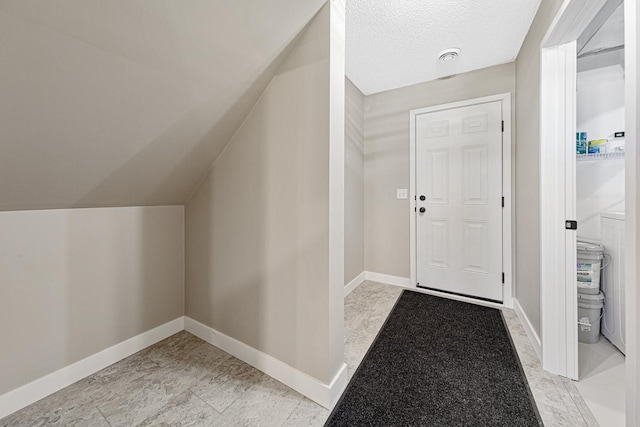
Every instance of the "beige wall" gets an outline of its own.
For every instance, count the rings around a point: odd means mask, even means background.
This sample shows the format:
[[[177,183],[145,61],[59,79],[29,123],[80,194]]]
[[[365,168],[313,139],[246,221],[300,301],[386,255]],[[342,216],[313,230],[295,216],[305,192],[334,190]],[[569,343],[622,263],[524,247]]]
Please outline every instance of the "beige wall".
[[[21,211],[0,213],[0,319],[1,365],[0,395],[123,341],[183,315],[184,271],[184,207],[133,208]]]
[[[409,110],[417,108],[431,106],[502,93],[515,92],[515,63],[509,63],[463,74],[447,79],[429,82],[372,95],[365,98],[365,182],[364,190],[365,210],[365,270],[402,277],[410,277],[409,237],[409,200],[396,200],[396,189],[409,187]]]
[[[280,0],[131,2],[126,0],[101,2],[80,0],[42,1],[1,0],[0,5],[0,70],[0,140],[3,144],[0,159],[0,210],[116,206],[183,205],[255,103],[273,76],[273,64],[298,32],[306,25],[326,0]]]
[[[515,166],[516,188],[515,198],[516,206],[516,278],[515,296],[539,337],[541,332],[540,308],[540,190],[540,144],[539,121],[540,99],[540,44],[563,0],[543,0],[516,61],[516,98],[515,107],[517,124],[516,139],[516,161]]]
[[[345,145],[345,268],[344,283],[347,284],[364,271],[364,96],[360,91],[350,80],[346,78]]]
[[[295,45],[258,102],[223,152],[186,206],[186,315],[280,360],[328,384],[337,369],[328,361],[331,344],[329,274],[330,150],[329,6],[325,6],[314,19]],[[339,128],[343,138],[340,155],[344,160],[344,128]],[[344,272],[339,269],[340,291]],[[344,86],[339,103],[344,106]],[[344,107],[341,112],[344,124]]]

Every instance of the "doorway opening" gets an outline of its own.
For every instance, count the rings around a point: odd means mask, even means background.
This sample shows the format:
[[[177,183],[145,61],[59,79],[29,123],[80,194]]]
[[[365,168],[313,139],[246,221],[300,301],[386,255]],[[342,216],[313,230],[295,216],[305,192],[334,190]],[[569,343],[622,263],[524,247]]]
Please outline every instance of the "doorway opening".
[[[598,421],[613,426],[624,426],[625,374],[625,273],[625,147],[624,5],[622,0],[608,0],[577,41],[576,150],[575,186],[577,230],[578,350],[578,380],[576,386]]]
[[[625,319],[625,199],[630,189],[625,185],[636,164],[625,160],[625,67],[624,6],[622,0],[590,0],[583,2],[566,0],[542,43],[541,118],[541,252],[542,304],[542,363],[547,371],[573,379],[595,417],[608,425],[625,425]]]
[[[577,239],[578,339],[578,380],[576,386],[597,420],[612,426],[624,426],[625,374],[625,274],[625,147],[624,8],[623,0],[608,0],[577,41],[576,114],[576,218],[578,222]]]

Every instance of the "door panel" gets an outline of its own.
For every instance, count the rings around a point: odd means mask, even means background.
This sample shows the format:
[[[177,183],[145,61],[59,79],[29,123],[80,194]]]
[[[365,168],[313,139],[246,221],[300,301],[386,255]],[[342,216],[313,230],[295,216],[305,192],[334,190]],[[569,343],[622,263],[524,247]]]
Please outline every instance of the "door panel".
[[[462,117],[462,134],[469,134],[479,132],[488,132],[488,114],[483,114],[481,115]]]
[[[427,166],[426,177],[427,183],[426,194],[426,198],[429,203],[447,204],[449,188],[448,182],[449,172],[449,157],[448,149],[427,150]]]
[[[462,267],[464,271],[470,272],[487,274],[489,273],[488,258],[489,247],[488,234],[488,222],[483,222],[464,220],[463,243],[463,251],[462,253],[463,259]]]
[[[486,143],[481,145],[462,147],[463,165],[462,164],[463,182],[463,204],[475,204],[488,205],[488,147]]]
[[[440,219],[428,219],[428,232],[431,237],[428,243],[427,263],[431,266],[443,268],[448,268],[449,264],[448,260],[449,252],[448,248],[449,238],[448,221]]]
[[[449,124],[448,120],[437,121],[431,122],[427,124],[427,138],[434,138],[447,137],[449,134]]]
[[[416,245],[417,277],[419,286],[498,301],[502,301],[502,112],[501,102],[494,102],[416,115],[416,188],[417,192]],[[424,213],[419,212],[420,208],[426,208]],[[425,201],[420,200],[420,196],[425,196]]]

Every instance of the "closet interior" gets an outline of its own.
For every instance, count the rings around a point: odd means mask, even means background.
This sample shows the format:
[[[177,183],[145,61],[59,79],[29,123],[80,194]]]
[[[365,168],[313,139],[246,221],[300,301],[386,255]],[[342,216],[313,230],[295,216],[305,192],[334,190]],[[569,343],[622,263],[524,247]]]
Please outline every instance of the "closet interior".
[[[624,4],[617,0],[608,3],[578,41],[576,117],[576,203],[578,227],[577,234],[577,278],[578,296],[579,380],[576,384],[598,421],[607,420],[606,426],[624,425],[625,289],[624,268],[625,264],[625,92],[624,35]]]

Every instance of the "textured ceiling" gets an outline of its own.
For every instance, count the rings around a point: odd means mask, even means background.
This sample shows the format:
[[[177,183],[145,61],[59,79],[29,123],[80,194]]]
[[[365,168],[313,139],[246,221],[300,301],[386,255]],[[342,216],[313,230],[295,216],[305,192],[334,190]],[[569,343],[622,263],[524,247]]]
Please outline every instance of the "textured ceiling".
[[[98,1],[76,0],[0,0],[0,210],[108,206],[183,204],[235,131],[268,83],[286,47],[326,0],[118,0]]]
[[[346,45],[347,58],[346,65],[347,75],[365,95],[410,85],[464,72],[514,61],[536,13],[540,0],[347,0],[346,20],[347,24]],[[458,60],[448,64],[440,64],[437,59],[439,52],[451,47],[460,48],[462,52]]]

